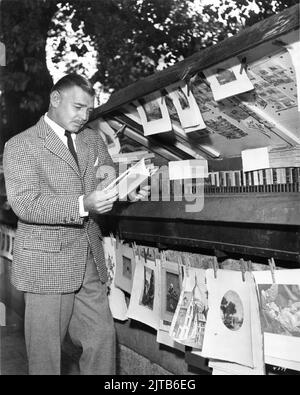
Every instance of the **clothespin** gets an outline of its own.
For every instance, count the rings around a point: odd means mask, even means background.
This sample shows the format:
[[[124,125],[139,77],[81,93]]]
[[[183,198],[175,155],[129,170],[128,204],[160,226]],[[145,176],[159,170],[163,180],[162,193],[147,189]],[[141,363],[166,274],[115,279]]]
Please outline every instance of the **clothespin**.
[[[127,126],[126,124],[123,124],[120,129],[117,130],[115,134],[117,138],[118,137],[120,136],[118,135],[123,135],[124,132]]]
[[[193,67],[189,66],[183,71],[182,77],[181,75],[181,80],[185,82],[187,85],[187,96],[191,95],[190,94],[191,88],[191,76],[189,76],[189,74],[192,68]]]
[[[152,248],[152,254],[154,258],[154,263],[156,267],[156,262],[157,264],[156,259],[156,248]]]
[[[161,251],[159,252],[161,263],[165,262],[164,257],[164,251]]]
[[[186,78],[185,83],[186,81],[187,87],[187,94],[188,98],[190,96],[191,88],[191,78]]]
[[[271,273],[273,284],[276,284],[275,274],[276,268],[275,262],[273,258],[269,259],[268,260],[268,261]]]
[[[134,255],[137,255],[137,246],[135,240],[133,243],[132,241],[132,246],[134,253]]]
[[[179,275],[181,287],[182,287],[183,282],[185,275],[185,269],[186,267],[183,255],[181,254],[179,254]]]
[[[183,81],[185,81],[188,77],[188,75],[190,71],[192,68],[193,67],[189,66],[187,68],[183,70],[183,73],[181,77],[179,78]]]
[[[115,238],[113,233],[111,231],[110,234],[110,242],[112,247],[115,247]]]
[[[141,254],[140,247],[141,249],[140,245],[137,245],[137,254],[140,261],[141,259]]]
[[[190,256],[186,255],[185,256],[185,273],[188,278],[189,276],[189,269],[190,269],[192,265]]]
[[[180,270],[181,262],[180,256],[178,253],[174,258],[173,260],[175,260],[173,261],[177,260],[178,271],[180,274]]]
[[[201,268],[201,265],[202,263],[199,255],[197,254],[196,258],[197,264],[197,268]]]
[[[247,67],[247,59],[248,58],[244,57],[241,59],[240,73],[241,75],[244,69],[246,73]]]
[[[149,258],[150,252],[150,251],[149,247],[145,248],[144,249],[144,254],[146,263]]]
[[[241,258],[239,262],[240,262],[240,264],[242,275],[242,279],[244,283],[245,281],[246,265],[246,264],[243,258]]]
[[[254,271],[253,270],[252,261],[250,260],[248,261],[247,262],[247,270],[250,272]]]
[[[116,237],[116,246],[118,249],[120,242],[119,234],[117,231],[116,235],[115,239]]]
[[[219,267],[218,266],[218,262],[217,257],[214,257],[213,260],[213,266],[214,274],[214,278],[217,279],[217,272]]]
[[[168,251],[164,250],[162,250],[163,256],[163,260],[165,261],[170,260],[170,255]]]

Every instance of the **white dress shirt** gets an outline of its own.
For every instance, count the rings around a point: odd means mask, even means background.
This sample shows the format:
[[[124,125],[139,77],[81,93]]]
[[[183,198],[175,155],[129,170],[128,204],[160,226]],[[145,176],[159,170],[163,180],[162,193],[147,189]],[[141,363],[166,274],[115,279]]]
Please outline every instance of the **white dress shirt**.
[[[67,142],[67,138],[65,135],[65,129],[63,128],[55,122],[48,117],[47,112],[44,116],[45,121],[57,135],[66,146],[68,147]],[[79,212],[81,217],[85,217],[89,215],[89,212],[85,211],[84,207],[83,200],[84,195],[83,195],[79,197]],[[77,152],[76,143],[76,133],[72,133],[71,136],[73,140],[75,149]]]

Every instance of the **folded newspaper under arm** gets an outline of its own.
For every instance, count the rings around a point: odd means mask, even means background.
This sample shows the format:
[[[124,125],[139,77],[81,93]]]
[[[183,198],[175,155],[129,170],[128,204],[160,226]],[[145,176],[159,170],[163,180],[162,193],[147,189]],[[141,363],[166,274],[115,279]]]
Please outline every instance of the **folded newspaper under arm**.
[[[136,190],[147,178],[152,176],[158,169],[158,167],[156,167],[152,164],[145,164],[145,159],[143,158],[138,162],[134,165],[129,168],[113,181],[106,187],[105,186],[104,191],[107,191],[113,188],[117,187],[119,194],[119,200],[122,200],[127,197],[127,195]]]

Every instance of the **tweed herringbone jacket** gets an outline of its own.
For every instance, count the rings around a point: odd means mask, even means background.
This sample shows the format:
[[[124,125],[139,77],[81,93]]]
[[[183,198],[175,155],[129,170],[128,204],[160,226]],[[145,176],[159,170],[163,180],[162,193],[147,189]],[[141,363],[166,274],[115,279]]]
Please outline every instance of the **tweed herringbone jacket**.
[[[95,175],[99,165],[114,166],[103,139],[94,130],[86,129],[79,133],[76,138],[76,144],[79,163],[79,169],[69,150],[42,117],[36,125],[10,139],[4,149],[4,171],[8,200],[13,210],[19,219],[14,248],[11,281],[18,290],[35,293],[64,293],[73,292],[79,289],[83,280],[88,248],[90,244],[101,282],[105,282],[107,278],[100,227],[91,216],[82,218],[79,214],[79,196],[93,191],[96,187],[96,180]]]

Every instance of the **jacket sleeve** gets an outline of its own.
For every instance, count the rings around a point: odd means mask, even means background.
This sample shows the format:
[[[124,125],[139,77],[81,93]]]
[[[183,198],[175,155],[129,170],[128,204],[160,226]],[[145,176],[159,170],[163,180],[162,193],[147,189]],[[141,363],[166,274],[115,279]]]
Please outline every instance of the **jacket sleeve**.
[[[98,151],[98,155],[101,162],[107,166],[111,166],[115,169],[115,165],[108,151],[107,145],[105,143],[103,139],[100,134],[97,133],[96,135]]]
[[[117,170],[116,166],[111,157],[108,151],[107,146],[101,136],[97,132],[96,137],[97,155],[100,164],[96,175],[97,189],[101,190],[111,183],[115,179],[117,175]]]
[[[58,225],[82,225],[84,220],[79,214],[79,195],[64,195],[60,196],[42,193],[40,189],[40,180],[38,172],[37,163],[33,152],[30,148],[30,144],[24,139],[12,138],[6,145],[4,150],[3,161],[6,189],[8,201],[16,215],[24,222],[41,224]]]

